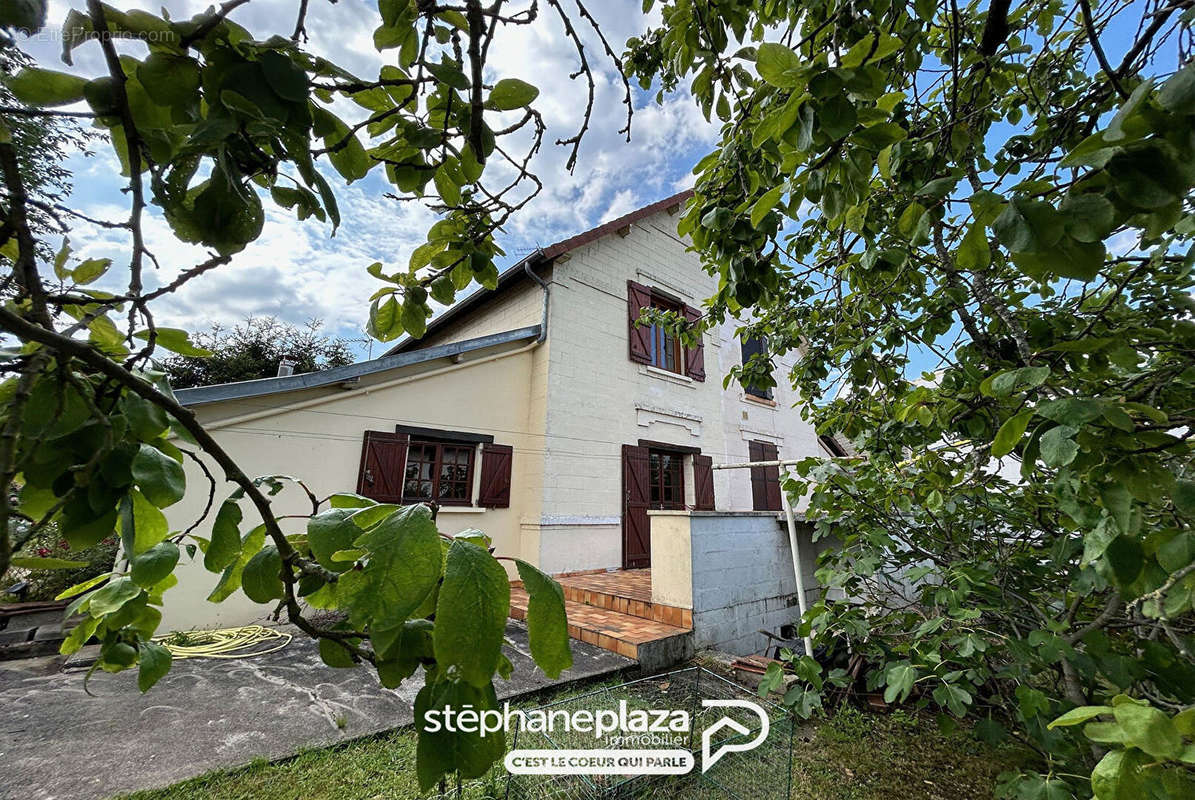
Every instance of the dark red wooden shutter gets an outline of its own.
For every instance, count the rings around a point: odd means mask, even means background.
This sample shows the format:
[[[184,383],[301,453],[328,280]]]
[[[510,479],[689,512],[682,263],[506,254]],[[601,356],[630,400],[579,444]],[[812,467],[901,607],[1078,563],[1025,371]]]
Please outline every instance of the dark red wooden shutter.
[[[380,502],[401,504],[403,482],[409,438],[409,434],[372,431],[365,431],[357,487],[357,493]]]
[[[698,339],[697,345],[686,348],[686,374],[691,378],[697,381],[704,381],[706,376],[704,365],[704,349],[703,336]],[[686,305],[683,310],[686,321],[693,323],[701,319],[702,315],[700,311],[690,306]]]
[[[647,286],[628,280],[628,314],[629,356],[632,361],[647,364],[651,362],[651,326],[636,326],[642,314],[642,310],[651,306],[651,291]]]
[[[752,486],[753,510],[780,510],[782,506],[780,492],[779,466],[750,467]],[[775,444],[762,441],[750,441],[749,446],[749,460],[753,462],[779,460],[778,450]]]
[[[650,522],[647,512],[650,499],[649,476],[649,448],[633,445],[622,445],[624,507],[623,512],[623,568],[641,568],[650,566]]]
[[[511,476],[512,472],[513,448],[507,445],[485,444],[482,449],[482,463],[478,506],[490,508],[507,508],[510,504]]]
[[[715,509],[714,487],[712,466],[713,462],[711,456],[694,455],[693,459],[695,510],[711,511]]]

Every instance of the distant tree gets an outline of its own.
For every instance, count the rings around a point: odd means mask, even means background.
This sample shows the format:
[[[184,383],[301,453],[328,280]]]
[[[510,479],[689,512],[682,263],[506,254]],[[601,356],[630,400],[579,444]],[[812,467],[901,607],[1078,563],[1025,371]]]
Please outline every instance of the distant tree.
[[[173,354],[161,361],[161,365],[168,375],[173,388],[185,388],[272,377],[277,375],[280,361],[284,358],[294,361],[294,373],[314,372],[350,364],[355,360],[350,348],[351,340],[322,334],[323,321],[314,319],[303,325],[293,325],[271,316],[247,318],[244,322],[229,329],[214,323],[208,331],[195,334],[192,338],[197,347],[211,352],[210,356],[188,356]]]

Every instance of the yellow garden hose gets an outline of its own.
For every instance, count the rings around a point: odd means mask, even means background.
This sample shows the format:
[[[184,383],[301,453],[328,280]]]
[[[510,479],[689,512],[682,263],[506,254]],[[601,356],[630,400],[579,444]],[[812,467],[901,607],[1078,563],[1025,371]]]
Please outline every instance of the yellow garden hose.
[[[277,651],[288,645],[293,638],[293,634],[258,625],[214,630],[177,632],[155,639],[170,651],[174,660],[193,658],[208,658],[231,659],[258,656]]]

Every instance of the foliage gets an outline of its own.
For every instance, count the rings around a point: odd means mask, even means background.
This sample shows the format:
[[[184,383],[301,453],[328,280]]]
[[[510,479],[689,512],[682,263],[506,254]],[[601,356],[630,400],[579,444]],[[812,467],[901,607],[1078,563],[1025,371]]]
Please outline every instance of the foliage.
[[[526,167],[546,135],[535,87],[514,77],[483,80],[490,44],[510,27],[539,24],[538,6],[518,11],[469,0],[461,8],[407,0],[381,0],[374,46],[385,58],[376,75],[357,76],[305,47],[307,0],[296,0],[294,27],[256,37],[230,17],[249,0],[233,0],[184,19],[87,0],[84,10],[70,10],[62,28],[65,71],[37,63],[5,78],[7,89],[43,123],[67,115],[89,120],[106,135],[121,168],[129,214],[116,220],[85,219],[128,242],[121,259],[77,259],[70,245],[36,225],[37,200],[19,162],[9,112],[0,128],[0,171],[4,178],[0,255],[6,268],[0,328],[16,345],[5,350],[0,402],[0,486],[21,485],[17,501],[0,494],[0,574],[10,566],[14,521],[31,532],[55,527],[75,552],[117,535],[129,569],[73,586],[69,612],[83,617],[62,647],[69,654],[93,635],[102,643],[95,668],[115,672],[136,667],[143,692],[170,669],[169,650],[152,641],[181,554],[197,555],[220,578],[208,599],[218,603],[240,590],[320,641],[320,655],[332,666],[371,663],[387,687],[420,674],[419,711],[448,702],[494,703],[493,677],[512,668],[500,651],[509,601],[508,574],[480,532],[441,536],[428,506],[395,507],[352,495],[314,496],[301,481],[285,476],[250,477],[174,396],[168,376],[153,366],[163,350],[186,358],[203,355],[186,331],[156,324],[158,300],[224,266],[260,234],[268,203],[335,230],[342,220],[332,180],[352,183],[374,173],[397,201],[424,201],[440,216],[406,265],[366,267],[383,285],[372,298],[370,333],[383,341],[424,332],[431,298],[445,304],[474,282],[491,287],[497,280],[495,231],[534,196],[542,184]],[[552,677],[571,664],[558,585],[529,565],[515,564],[532,593],[529,623],[536,663]],[[417,774],[425,790],[449,773],[472,777],[490,767],[499,739],[421,733]],[[206,260],[178,270],[171,282],[147,291],[143,272],[158,263],[142,231],[146,214],[161,214],[179,240],[203,247]],[[576,159],[597,85],[576,27],[600,31],[582,3],[572,16],[555,0],[546,4],[576,50],[590,98],[579,132],[558,140]],[[46,0],[23,0],[0,7],[0,28],[34,33],[45,19]],[[272,498],[285,489],[310,501],[306,531],[285,532]],[[189,492],[212,498],[202,516],[181,531],[163,513]],[[79,47],[98,55],[99,75],[72,66]],[[58,169],[63,152],[37,152],[38,169]],[[344,621],[329,626],[309,612],[340,611]],[[208,485],[187,486],[186,462]],[[84,218],[68,208],[64,220]]]
[[[820,536],[836,536],[818,571],[826,596],[804,619],[822,647],[846,646],[866,659],[865,684],[893,701],[936,706],[954,715],[994,715],[984,730],[1025,740],[1039,753],[1039,768],[1009,782],[1003,790],[1024,798],[1190,796],[1195,756],[1172,748],[1161,762],[1130,739],[1091,743],[1073,728],[1048,726],[1060,714],[1126,693],[1158,720],[1195,704],[1195,490],[1191,470],[1195,376],[1192,277],[1195,75],[1185,43],[1194,12],[1187,3],[991,2],[659,2],[661,26],[630,42],[628,61],[644,85],[688,83],[699,106],[722,123],[719,147],[698,163],[696,192],[680,225],[722,283],[706,317],[714,322],[750,309],[772,352],[799,351],[790,377],[819,430],[850,436],[859,457],[803,463],[786,487],[806,497]],[[811,714],[832,674],[814,676],[798,661],[807,683],[789,700]]]
[[[0,577],[0,592],[21,581],[28,582],[28,589],[22,596],[25,601],[51,601],[69,587],[111,573],[120,544],[115,536],[109,537],[88,548],[73,551],[53,526],[48,526],[33,535],[15,552],[9,570]],[[3,602],[13,601],[13,597],[4,597]],[[64,562],[74,566],[63,566]]]
[[[351,364],[354,360],[348,339],[321,335],[322,321],[312,320],[300,327],[271,317],[250,317],[230,330],[214,323],[209,330],[195,333],[190,339],[197,349],[205,352],[200,355],[172,354],[158,361],[160,368],[167,374],[172,388],[177,389],[272,377],[277,376],[280,360],[286,359],[292,362],[294,373],[309,373]]]

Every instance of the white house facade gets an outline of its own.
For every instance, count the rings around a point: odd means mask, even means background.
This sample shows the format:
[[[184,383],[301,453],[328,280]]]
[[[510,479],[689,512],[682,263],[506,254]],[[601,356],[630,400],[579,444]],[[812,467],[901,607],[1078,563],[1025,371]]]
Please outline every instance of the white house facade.
[[[493,539],[497,554],[525,558],[553,575],[651,567],[649,510],[742,512],[780,510],[778,469],[712,470],[712,464],[824,456],[836,447],[803,421],[785,377],[793,356],[776,359],[778,386],[764,397],[722,380],[758,343],[740,341],[734,319],[706,331],[701,347],[688,348],[656,327],[635,325],[643,307],[654,306],[695,318],[717,284],[675,229],[685,192],[537,252],[503,273],[495,290],[478,291],[435,319],[421,341],[403,341],[380,359],[322,372],[179,391],[178,395],[250,474],[286,474],[301,478],[318,498],[347,489],[390,502],[436,502],[442,532],[479,528]],[[216,581],[196,560],[166,597],[166,628],[217,627],[259,620],[268,610],[237,596],[215,606],[204,599]],[[208,497],[198,490],[169,510],[173,528],[183,530],[202,515]],[[310,500],[302,491],[287,488],[277,499],[282,512],[310,513]],[[203,473],[188,463],[188,479],[201,486]]]

